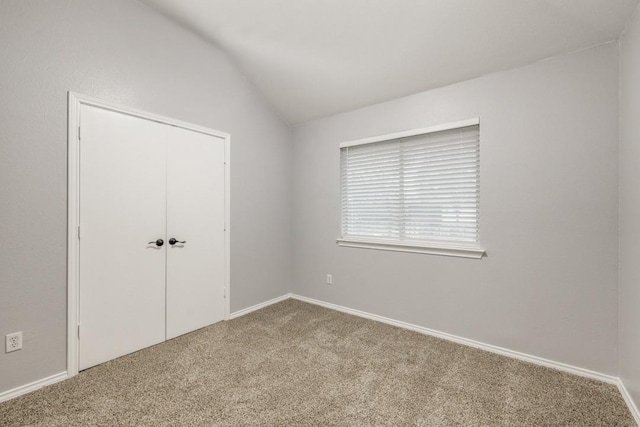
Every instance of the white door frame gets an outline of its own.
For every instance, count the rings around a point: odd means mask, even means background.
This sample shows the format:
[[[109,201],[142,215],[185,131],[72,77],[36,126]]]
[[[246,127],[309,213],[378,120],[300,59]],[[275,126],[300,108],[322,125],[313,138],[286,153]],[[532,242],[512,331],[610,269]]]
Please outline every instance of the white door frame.
[[[79,186],[80,182],[79,169],[80,165],[79,156],[79,146],[81,134],[80,123],[80,111],[82,105],[92,106],[148,120],[210,135],[224,139],[225,149],[225,293],[226,302],[224,318],[229,320],[230,304],[230,188],[230,135],[226,133],[142,111],[105,102],[95,98],[75,93],[69,91],[68,96],[68,210],[67,287],[67,376],[71,377],[78,374],[79,360],[78,354],[79,310],[79,269],[80,265],[79,256]]]

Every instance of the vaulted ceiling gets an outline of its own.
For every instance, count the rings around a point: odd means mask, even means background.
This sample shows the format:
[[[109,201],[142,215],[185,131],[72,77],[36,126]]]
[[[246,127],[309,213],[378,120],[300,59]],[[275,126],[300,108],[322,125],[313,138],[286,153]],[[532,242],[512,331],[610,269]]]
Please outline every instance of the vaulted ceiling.
[[[228,52],[286,120],[294,124],[461,81],[496,71],[517,67],[543,59],[618,39],[638,4],[638,0],[179,0],[142,0]]]

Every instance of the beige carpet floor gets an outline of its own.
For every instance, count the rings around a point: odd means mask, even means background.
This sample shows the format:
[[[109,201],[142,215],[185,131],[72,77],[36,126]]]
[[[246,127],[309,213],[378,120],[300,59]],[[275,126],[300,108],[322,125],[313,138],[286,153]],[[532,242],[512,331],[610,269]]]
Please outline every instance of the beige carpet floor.
[[[635,424],[620,394],[614,386],[564,373],[293,300],[288,300],[237,319],[220,323],[90,369],[71,379],[4,403],[0,405],[0,426],[285,426],[374,426],[546,426],[631,426]]]

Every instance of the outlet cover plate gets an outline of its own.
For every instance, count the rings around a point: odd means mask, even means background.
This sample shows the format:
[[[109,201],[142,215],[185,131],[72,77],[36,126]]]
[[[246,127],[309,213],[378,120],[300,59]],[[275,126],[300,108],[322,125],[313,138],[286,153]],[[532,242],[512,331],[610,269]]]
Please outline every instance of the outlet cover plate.
[[[6,335],[6,340],[5,345],[6,353],[8,353],[22,349],[22,332],[18,332]]]

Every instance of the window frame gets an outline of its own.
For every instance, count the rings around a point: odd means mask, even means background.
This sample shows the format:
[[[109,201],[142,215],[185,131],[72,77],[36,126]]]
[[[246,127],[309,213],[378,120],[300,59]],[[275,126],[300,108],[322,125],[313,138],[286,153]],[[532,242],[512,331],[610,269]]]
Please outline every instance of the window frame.
[[[407,241],[348,236],[342,236],[342,216],[341,214],[340,227],[340,238],[336,239],[338,246],[347,247],[371,249],[428,254],[461,257],[466,258],[481,259],[486,253],[485,249],[481,248],[479,241],[475,243],[461,243],[441,241]],[[339,143],[340,155],[343,148],[380,142],[395,140],[403,138],[480,125],[480,119],[476,117],[470,119],[400,132]],[[478,235],[480,232],[480,215],[478,221]],[[340,189],[342,192],[342,175],[340,181]],[[342,214],[342,199],[339,207]]]

